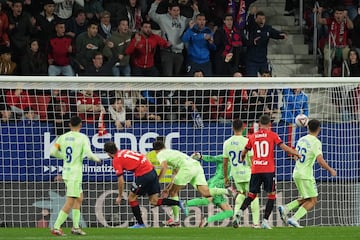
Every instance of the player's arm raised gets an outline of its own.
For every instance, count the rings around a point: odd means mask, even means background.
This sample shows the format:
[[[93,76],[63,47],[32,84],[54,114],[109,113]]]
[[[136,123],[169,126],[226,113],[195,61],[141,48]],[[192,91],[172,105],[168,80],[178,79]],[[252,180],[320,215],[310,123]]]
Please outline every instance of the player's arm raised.
[[[301,155],[294,149],[288,146],[284,143],[281,143],[280,142],[279,147],[287,153],[291,155],[293,155],[297,158],[294,160],[298,160],[296,159],[301,158]]]
[[[322,155],[321,154],[317,156],[316,159],[320,166],[328,171],[331,175],[331,176],[335,176],[337,175],[336,170],[329,166],[325,160],[324,159]]]

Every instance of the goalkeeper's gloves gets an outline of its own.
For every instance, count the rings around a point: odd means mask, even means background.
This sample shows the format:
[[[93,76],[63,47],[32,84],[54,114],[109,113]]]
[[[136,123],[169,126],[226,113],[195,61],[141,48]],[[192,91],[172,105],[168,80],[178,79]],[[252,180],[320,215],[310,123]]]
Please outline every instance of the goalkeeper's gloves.
[[[202,158],[202,157],[201,153],[197,152],[194,152],[191,156],[192,159],[197,160],[201,160]]]

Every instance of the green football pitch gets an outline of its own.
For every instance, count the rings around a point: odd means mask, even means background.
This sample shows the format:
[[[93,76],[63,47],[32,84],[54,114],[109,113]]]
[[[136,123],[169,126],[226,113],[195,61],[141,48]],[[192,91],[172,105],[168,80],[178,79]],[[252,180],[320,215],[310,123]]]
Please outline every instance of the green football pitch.
[[[62,239],[107,240],[117,239],[126,240],[176,240],[180,239],[195,240],[238,240],[242,239],[257,240],[328,240],[333,239],[360,240],[360,227],[307,227],[302,229],[298,229],[287,227],[280,227],[270,230],[246,228],[241,228],[235,229],[230,227],[226,228],[215,227],[207,228],[156,228],[136,229],[114,228],[91,228],[83,229],[87,232],[87,236],[76,236],[69,234],[71,229],[63,229],[67,235],[62,237],[51,236],[49,229],[29,228],[0,228],[0,240],[11,240],[15,239],[24,240]]]

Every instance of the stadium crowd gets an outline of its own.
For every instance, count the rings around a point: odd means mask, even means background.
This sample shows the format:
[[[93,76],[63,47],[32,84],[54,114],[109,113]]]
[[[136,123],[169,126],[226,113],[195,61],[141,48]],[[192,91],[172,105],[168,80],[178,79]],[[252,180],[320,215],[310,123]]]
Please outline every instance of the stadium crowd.
[[[1,1],[0,22],[0,75],[42,76],[40,75],[61,76],[196,76],[200,77],[219,76],[237,77],[246,76],[254,77],[271,75],[267,57],[267,47],[270,39],[287,39],[287,34],[277,30],[267,24],[265,14],[254,7],[248,7],[256,0],[232,1],[181,0],[177,2],[165,0],[146,1],[142,0],[45,0],[41,1],[21,0]],[[280,112],[278,105],[278,91],[270,89],[266,90],[188,91],[154,91],[126,92],[118,90],[110,91],[76,91],[2,89],[0,97],[0,106],[3,119],[12,115],[16,119],[35,118],[54,121],[59,124],[63,124],[59,119],[67,119],[74,113],[78,113],[89,123],[94,123],[103,112],[105,121],[112,119],[118,128],[131,127],[131,121],[144,120],[185,120],[195,118],[205,120],[231,119],[237,117],[247,121],[253,121],[263,113],[273,114]],[[340,1],[345,8],[335,8],[334,18],[328,18],[334,5],[324,4],[325,8],[320,7],[312,9],[312,13],[318,14],[318,22],[329,28],[322,29],[325,35],[334,34],[336,40],[345,44],[333,46],[345,60],[349,59],[349,76],[358,76],[359,72],[357,37],[359,13],[352,11],[357,7],[358,1]],[[283,89],[281,93],[283,105],[281,108],[282,122],[293,122],[296,115],[301,112],[308,114],[307,97],[300,89]],[[359,88],[351,90],[351,107],[359,95]],[[352,35],[354,50],[350,50],[348,43],[348,35]],[[292,14],[292,10],[287,0],[286,15]],[[325,58],[324,66],[327,70],[328,62]],[[350,113],[357,109],[349,109]]]

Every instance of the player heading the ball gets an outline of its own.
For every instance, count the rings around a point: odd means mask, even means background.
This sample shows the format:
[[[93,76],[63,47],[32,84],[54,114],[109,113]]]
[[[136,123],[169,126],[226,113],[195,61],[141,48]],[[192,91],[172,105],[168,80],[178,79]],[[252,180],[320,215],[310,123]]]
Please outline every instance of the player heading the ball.
[[[128,197],[128,202],[137,221],[137,223],[129,228],[145,228],[140,209],[138,199],[139,196],[148,195],[150,204],[154,206],[166,205],[171,206],[175,205],[180,206],[180,202],[172,199],[164,198],[159,198],[160,186],[157,174],[152,163],[148,160],[144,154],[125,149],[121,150],[118,149],[115,143],[110,141],[105,143],[104,150],[112,160],[112,164],[118,178],[118,190],[119,194],[116,200],[117,205],[121,202],[124,189],[124,170],[134,172],[135,178],[135,182],[132,187]]]

